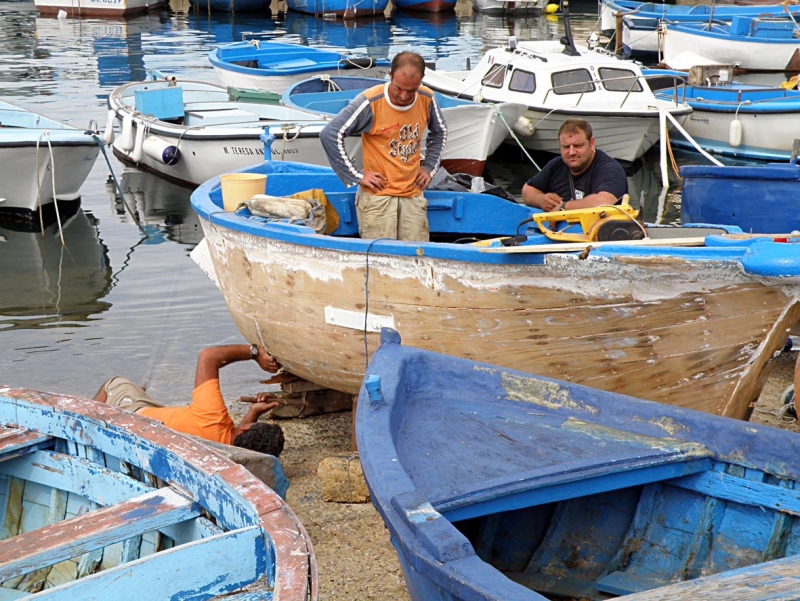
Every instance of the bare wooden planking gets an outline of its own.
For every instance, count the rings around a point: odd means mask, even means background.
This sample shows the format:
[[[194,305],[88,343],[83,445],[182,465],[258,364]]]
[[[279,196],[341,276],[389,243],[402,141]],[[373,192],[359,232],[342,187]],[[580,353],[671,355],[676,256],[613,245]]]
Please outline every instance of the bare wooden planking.
[[[110,507],[104,508],[64,521],[19,535],[12,539],[0,542],[0,580],[6,580],[107,545],[178,522],[200,516],[200,508],[194,503],[170,489],[160,489]]]
[[[249,340],[263,342],[291,373],[327,387],[352,393],[358,388],[368,357],[378,344],[377,327],[364,334],[364,319],[378,319],[399,330],[407,344],[671,404],[684,405],[731,417],[746,418],[763,384],[774,353],[780,349],[799,313],[795,289],[771,286],[725,262],[697,267],[678,257],[653,258],[634,256],[615,262],[595,261],[590,265],[574,256],[546,256],[541,265],[477,265],[418,257],[370,255],[369,296],[365,295],[366,269],[363,254],[304,248],[272,240],[249,241],[246,235],[219,228],[207,228],[210,252],[227,268],[218,274],[235,324]],[[332,309],[353,316],[349,323],[332,323],[326,311]],[[701,399],[691,390],[704,391]]]
[[[73,583],[44,591],[36,598],[54,601],[125,599],[133,597],[141,599],[177,599],[208,598],[235,590],[255,581],[263,570],[258,559],[264,555],[264,536],[261,528],[253,527],[224,533],[125,564],[81,579]],[[136,583],[134,593],[131,583]]]
[[[625,601],[718,601],[722,599],[726,601],[793,601],[797,599],[800,588],[800,556],[795,556],[746,567],[638,593],[625,596]]]

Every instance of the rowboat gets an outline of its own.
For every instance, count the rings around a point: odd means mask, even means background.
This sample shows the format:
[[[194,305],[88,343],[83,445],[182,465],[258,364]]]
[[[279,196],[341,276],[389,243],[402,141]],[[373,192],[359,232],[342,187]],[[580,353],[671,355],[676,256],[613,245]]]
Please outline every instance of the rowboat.
[[[796,61],[795,54],[800,48],[800,40],[795,35],[797,25],[793,19],[764,17],[734,17],[730,25],[702,23],[664,24],[662,32],[663,62],[670,67],[678,69],[691,67],[680,62],[681,54],[688,51],[714,62],[725,64],[735,64],[739,67],[747,69],[783,70],[789,68]]]
[[[134,597],[157,600],[180,599],[209,599],[238,592],[237,598],[307,601],[318,598],[315,554],[305,530],[281,496],[245,470],[198,441],[172,431],[161,424],[91,400],[24,389],[0,388],[0,473],[0,492],[4,509],[0,547],[0,579],[4,599],[32,598],[53,599],[122,599]],[[273,459],[274,472],[283,474],[277,459]]]
[[[3,183],[3,189],[0,193],[0,218],[10,218],[34,221],[41,212],[48,218],[55,213],[54,203],[77,203],[80,197],[80,188],[88,176],[101,149],[91,132],[79,129],[5,102],[0,101],[0,179]]]
[[[744,166],[738,165],[715,166],[697,165],[682,166],[680,172],[682,181],[681,222],[721,223],[738,226],[749,232],[777,234],[800,231],[800,217],[793,209],[794,200],[800,193],[800,166],[793,162]]]
[[[397,332],[386,330],[370,365],[358,400],[356,430],[359,453],[372,500],[390,533],[412,601],[543,601],[556,598],[598,600],[616,598],[632,601],[746,600],[789,599],[797,597],[800,550],[795,542],[800,525],[794,517],[800,509],[800,434],[726,419],[485,364],[401,346]]]
[[[209,52],[209,59],[220,82],[227,86],[257,89],[283,94],[289,86],[316,74],[341,75],[356,75],[364,77],[383,77],[388,74],[390,63],[389,59],[376,59],[359,54],[314,48],[297,44],[290,44],[254,39],[221,46]]]
[[[64,10],[69,17],[115,17],[126,16],[164,7],[169,4],[169,0],[34,0],[35,6],[41,14],[56,14]]]
[[[519,124],[506,142],[533,150],[559,154],[558,129],[566,118],[582,118],[591,123],[597,146],[616,159],[631,162],[646,152],[659,138],[659,109],[666,109],[681,123],[691,112],[689,105],[657,100],[643,79],[639,65],[600,50],[568,45],[553,40],[517,42],[512,37],[508,47],[489,50],[473,70],[448,72],[437,70],[427,70],[422,83],[439,92],[459,98],[477,99],[490,103],[505,102],[524,103],[528,108],[525,114],[527,122]]]
[[[368,1],[360,0],[287,0],[286,5],[292,11],[319,16],[327,15],[348,18],[355,18],[365,16],[374,16],[382,14],[388,5],[388,0],[372,0]]]
[[[734,81],[719,85],[684,84],[672,89],[665,89],[655,93],[656,97],[663,100],[677,98],[688,103],[694,111],[683,124],[683,129],[704,149],[717,154],[763,160],[786,161],[790,159],[797,132],[786,125],[800,118],[800,91],[771,86],[739,83]],[[675,135],[670,138],[672,145],[692,148],[691,144],[683,136]],[[729,80],[733,70],[732,66],[727,72]]]
[[[484,104],[436,93],[436,100],[442,110],[448,130],[446,143],[442,153],[442,166],[451,173],[465,173],[476,176],[483,174],[486,160],[501,144],[526,110],[525,105],[517,103]],[[283,94],[282,102],[285,106],[318,113],[321,119],[330,119],[344,108],[361,92],[374,86],[384,84],[385,80],[356,77],[331,76],[324,78],[309,78],[292,86]],[[299,145],[304,141],[312,144],[322,152],[317,133],[313,130],[301,131],[294,142]],[[323,153],[320,160],[308,161],[319,165],[330,165]],[[292,133],[273,132],[284,139],[292,137]],[[360,157],[360,138],[356,138],[357,152]],[[283,142],[279,139],[272,148],[283,147]]]
[[[261,103],[259,94],[252,95],[252,101],[232,100],[227,88],[204,82],[163,80],[135,82],[115,88],[108,98],[109,118],[104,139],[121,122],[121,134],[112,138],[113,152],[124,163],[151,171],[174,182],[186,185],[197,185],[214,176],[263,161],[264,143],[261,137],[266,126],[275,125],[278,131],[295,131],[305,125],[316,125],[320,130],[326,123],[319,115],[273,104]],[[276,160],[301,158],[295,148],[276,151]]]
[[[267,175],[266,194],[278,197],[311,189],[323,190],[338,215],[338,226],[325,236],[305,225],[224,211],[219,181],[213,178],[194,191],[191,201],[203,227],[210,266],[237,327],[247,340],[262,343],[289,372],[324,387],[351,393],[358,392],[367,360],[376,347],[380,327],[394,327],[414,346],[467,358],[479,358],[502,366],[735,418],[746,419],[768,373],[773,353],[783,348],[789,330],[800,317],[800,246],[737,234],[715,235],[704,229],[647,227],[648,239],[623,242],[562,242],[545,237],[531,222],[541,211],[485,194],[426,190],[432,242],[420,243],[360,239],[354,210],[355,189],[346,190],[331,169],[294,163],[266,162],[245,171]],[[548,215],[554,220],[574,219],[561,213]]]
[[[657,53],[660,47],[658,27],[662,22],[671,24],[720,22],[729,23],[736,17],[754,17],[769,16],[773,17],[800,16],[800,7],[778,4],[770,5],[749,6],[717,4],[701,4],[687,5],[656,2],[641,2],[634,0],[601,0],[601,30],[605,35],[620,34],[618,20],[621,19],[623,49],[630,53]]]

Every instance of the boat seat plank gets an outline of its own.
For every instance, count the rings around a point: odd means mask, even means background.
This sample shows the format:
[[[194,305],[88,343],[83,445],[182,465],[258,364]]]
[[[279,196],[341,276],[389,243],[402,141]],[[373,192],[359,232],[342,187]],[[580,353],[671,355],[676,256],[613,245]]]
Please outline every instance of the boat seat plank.
[[[800,515],[800,501],[797,496],[797,491],[775,485],[735,476],[717,471],[709,471],[702,473],[694,474],[666,482],[671,485],[729,501],[755,506],[767,506],[779,511]]]
[[[51,601],[73,601],[77,599],[126,599],[131,597],[131,583],[136,583],[136,599],[205,599],[235,591],[256,581],[266,574],[266,566],[262,565],[266,543],[262,529],[257,526],[250,526],[184,545],[88,576],[39,593],[36,598]],[[241,597],[240,601],[272,600],[272,593],[260,593],[260,596]],[[225,599],[240,599],[236,596]]]
[[[35,451],[43,446],[46,446],[51,441],[51,437],[36,431],[27,430],[19,428],[0,428],[0,461],[4,461],[28,453]]]
[[[50,451],[38,451],[28,455],[0,463],[0,473],[9,476],[61,490],[76,493],[89,500],[102,505],[112,505],[145,494],[154,489],[139,481],[123,474],[101,466],[89,460]]]
[[[198,505],[171,489],[165,488],[156,490],[110,507],[105,507],[58,523],[21,534],[12,539],[0,541],[0,582],[30,572],[134,536],[199,516],[202,511]]]
[[[725,599],[725,601],[771,601],[795,599],[800,588],[800,556],[793,556],[756,565],[732,570],[719,574],[699,578],[633,594],[625,597],[626,601],[689,601]]]
[[[450,521],[455,521],[488,515],[500,511],[506,511],[565,500],[578,495],[594,494],[668,479],[672,473],[682,476],[709,470],[712,466],[710,459],[693,445],[688,445],[686,449],[677,444],[678,448],[645,451],[628,456],[600,456],[514,474],[493,481],[474,483],[454,496],[451,491],[428,492],[433,507]]]

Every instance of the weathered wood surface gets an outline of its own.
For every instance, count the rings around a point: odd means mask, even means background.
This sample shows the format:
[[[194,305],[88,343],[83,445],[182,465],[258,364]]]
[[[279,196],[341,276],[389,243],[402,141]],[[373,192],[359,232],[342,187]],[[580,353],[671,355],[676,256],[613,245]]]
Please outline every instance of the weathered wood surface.
[[[208,598],[236,590],[255,581],[263,570],[259,559],[264,557],[264,537],[260,528],[254,526],[245,529],[229,532],[160,553],[86,577],[66,586],[53,588],[41,593],[38,598],[54,601],[104,601],[110,599],[124,599],[134,597],[140,599],[177,599]]]
[[[123,540],[147,532],[200,515],[200,507],[170,489],[159,489],[127,501],[48,526],[20,534],[11,539],[0,541],[0,582],[32,571]]]
[[[51,438],[38,432],[16,428],[0,427],[0,461],[4,461],[26,453],[33,452],[47,443]]]
[[[381,320],[400,332],[406,344],[635,396],[737,418],[746,418],[768,372],[773,353],[780,349],[800,314],[796,289],[768,285],[758,278],[747,276],[736,264],[691,264],[682,258],[633,256],[615,261],[583,261],[573,256],[547,256],[541,265],[478,265],[419,257],[385,256],[377,248],[369,261],[369,320]],[[366,364],[364,324],[366,267],[364,254],[307,248],[205,225],[211,256],[226,267],[217,274],[236,326],[250,341],[263,343],[291,373],[324,386],[352,393],[357,391]],[[352,315],[349,322],[332,323],[326,315],[326,307]],[[378,345],[377,326],[365,335],[370,355]]]
[[[624,597],[626,601],[788,601],[796,601],[800,595],[800,555],[730,571],[719,574],[679,583],[648,591],[632,594]]]
[[[226,531],[256,528],[258,569],[250,581],[263,581],[267,596],[284,600],[311,601],[318,599],[317,568],[313,548],[301,523],[281,498],[243,468],[223,458],[204,445],[145,418],[122,412],[112,407],[86,399],[25,390],[0,388],[0,422],[54,438],[56,451],[42,451],[0,464],[0,485],[6,486],[3,527],[6,537],[23,533],[21,509],[26,491],[74,480],[66,488],[86,496],[79,506],[70,495],[66,516],[82,513],[76,520],[90,526],[96,516],[120,511],[120,505],[85,513],[92,502],[118,502],[138,490],[164,486],[197,508],[178,519],[161,519],[149,524],[141,519],[131,521],[152,531],[142,536],[135,526],[123,534],[121,525],[117,535],[96,533],[95,540],[105,546],[101,568],[110,572],[119,561],[134,560],[127,568],[141,562],[135,558],[159,551],[161,541],[182,546],[178,551],[199,538],[223,540]],[[99,556],[92,553],[58,563],[48,572],[48,586],[63,583],[66,591],[79,571],[95,570]],[[109,488],[119,481],[123,490],[112,495],[99,484],[89,491],[84,485],[95,471]],[[8,562],[7,571],[36,569],[35,562],[20,556],[24,568]],[[14,539],[14,551],[9,550],[10,540],[6,542],[6,558],[15,559],[20,553],[19,538]],[[193,575],[195,587],[206,576],[196,570],[186,573],[186,583]],[[71,550],[78,555],[96,542],[82,542]],[[44,509],[56,515],[59,502],[54,498]],[[199,515],[199,507],[209,514],[216,524]],[[124,543],[106,544],[119,536],[126,537]],[[130,574],[138,578],[149,572],[134,570]],[[238,590],[227,585],[216,594]],[[27,482],[12,475],[29,476],[35,481]],[[64,453],[75,455],[62,464]],[[63,529],[69,520],[52,526]],[[32,532],[19,535],[32,540]],[[71,592],[62,598],[76,598]]]

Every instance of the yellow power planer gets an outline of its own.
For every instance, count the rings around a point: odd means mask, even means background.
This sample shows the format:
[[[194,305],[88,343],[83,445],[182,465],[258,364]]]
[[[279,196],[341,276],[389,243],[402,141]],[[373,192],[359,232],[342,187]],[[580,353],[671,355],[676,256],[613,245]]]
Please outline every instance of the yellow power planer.
[[[629,195],[625,194],[620,205],[605,205],[592,208],[556,211],[536,214],[532,216],[540,231],[550,239],[555,241],[574,242],[614,241],[644,239],[647,234],[645,228],[637,219],[639,211],[631,207],[629,201]],[[566,222],[570,224],[580,224],[582,233],[577,233],[555,230],[556,224],[560,222]]]

